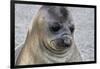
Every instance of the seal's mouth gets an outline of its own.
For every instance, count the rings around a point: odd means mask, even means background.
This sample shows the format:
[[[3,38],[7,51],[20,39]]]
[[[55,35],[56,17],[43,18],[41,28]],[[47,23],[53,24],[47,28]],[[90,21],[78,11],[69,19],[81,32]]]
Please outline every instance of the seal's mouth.
[[[68,37],[61,37],[63,38],[59,38],[52,40],[51,40],[50,44],[51,44],[53,49],[58,50],[64,50],[68,48],[72,45],[72,39]]]
[[[71,44],[69,39],[67,43],[64,43],[66,42],[62,39],[55,39],[57,40],[53,40],[52,39],[51,44],[53,47],[54,48],[55,47],[57,49],[64,49],[70,46]]]
[[[50,43],[46,42],[45,44],[45,41],[42,42],[43,46],[49,51],[56,54],[63,54],[67,52],[70,48],[72,45],[72,37],[67,35],[67,36],[64,35],[63,37],[54,39],[49,42]]]

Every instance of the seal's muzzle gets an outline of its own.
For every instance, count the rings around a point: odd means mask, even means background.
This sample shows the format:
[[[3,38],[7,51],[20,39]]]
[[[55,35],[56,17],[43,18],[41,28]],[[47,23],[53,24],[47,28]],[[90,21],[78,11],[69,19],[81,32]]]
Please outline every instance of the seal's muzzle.
[[[72,38],[69,36],[65,36],[65,34],[62,38],[58,38],[53,40],[50,42],[52,46],[55,46],[52,48],[58,49],[56,50],[65,49],[71,46],[72,42]]]

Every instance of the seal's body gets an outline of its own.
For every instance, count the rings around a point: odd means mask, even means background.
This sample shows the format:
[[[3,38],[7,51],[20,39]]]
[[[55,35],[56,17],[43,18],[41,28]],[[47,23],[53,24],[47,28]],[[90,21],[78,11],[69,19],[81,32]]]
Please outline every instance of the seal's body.
[[[74,33],[74,25],[71,21],[71,18],[67,9],[63,7],[55,6],[44,6],[42,7],[41,7],[37,16],[36,17],[36,18],[32,24],[32,27],[30,28],[29,29],[26,40],[24,46],[21,51],[17,60],[16,64],[19,65],[23,65],[40,64],[57,63],[62,63],[75,62],[79,62],[81,61],[81,57],[79,52],[75,44],[73,35]]]

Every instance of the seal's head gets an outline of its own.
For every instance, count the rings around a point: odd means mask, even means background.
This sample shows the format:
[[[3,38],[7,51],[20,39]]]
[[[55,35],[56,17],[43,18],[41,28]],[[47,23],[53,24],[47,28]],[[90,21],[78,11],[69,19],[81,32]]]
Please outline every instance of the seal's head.
[[[67,9],[68,8],[57,6],[44,6],[40,8],[38,16],[38,26],[37,26],[39,30],[38,31],[39,38],[40,42],[42,42],[47,49],[55,53],[60,53],[64,52],[70,48],[72,46],[73,40],[74,25],[71,21],[71,18]]]
[[[50,51],[54,53],[61,54],[59,53],[63,53],[69,50],[73,43],[74,26],[74,24],[72,22],[71,18],[67,9],[68,8],[57,6],[42,6],[39,11],[33,24],[31,30],[30,28],[26,43],[30,45],[31,44],[33,46],[42,46],[40,45],[38,45],[42,43],[42,45],[43,46]]]

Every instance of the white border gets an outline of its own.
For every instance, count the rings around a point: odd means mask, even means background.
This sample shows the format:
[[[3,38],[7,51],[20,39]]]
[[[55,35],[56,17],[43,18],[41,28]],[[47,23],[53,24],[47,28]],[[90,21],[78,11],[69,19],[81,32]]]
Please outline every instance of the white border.
[[[10,0],[1,0],[0,3],[0,69],[9,69],[10,67]],[[98,22],[97,27],[97,36],[98,34],[97,38],[98,36],[97,41],[97,64],[91,64],[79,65],[75,65],[61,66],[47,67],[42,67],[41,69],[52,69],[50,68],[56,69],[54,68],[61,69],[65,69],[63,68],[68,69],[66,68],[71,69],[98,69],[100,64],[100,30],[99,32],[100,28],[100,12],[99,14],[100,10],[100,0],[29,0],[32,1],[36,1],[41,2],[39,1],[46,2],[50,2],[63,3],[78,4],[94,5],[97,5],[97,24]],[[31,67],[30,69],[32,69]],[[35,67],[34,69],[36,69]],[[37,68],[39,69],[41,68]]]

